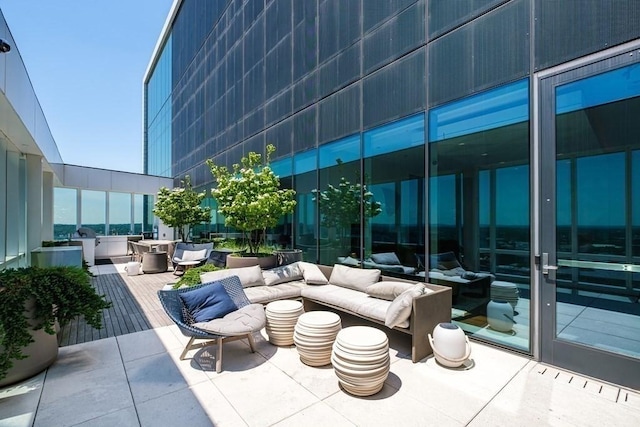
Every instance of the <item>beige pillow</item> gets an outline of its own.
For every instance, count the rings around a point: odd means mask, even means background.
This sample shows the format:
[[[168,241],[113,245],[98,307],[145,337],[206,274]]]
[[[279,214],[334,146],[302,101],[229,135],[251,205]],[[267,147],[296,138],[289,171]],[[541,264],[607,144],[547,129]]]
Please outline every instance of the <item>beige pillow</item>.
[[[262,271],[264,281],[267,286],[303,279],[303,273],[297,262],[272,269]]]
[[[203,249],[201,250],[194,250],[196,251],[189,250],[185,250],[182,255],[181,261],[195,261],[203,259],[206,255],[207,249]]]
[[[312,285],[324,285],[329,282],[324,274],[316,264],[301,261],[297,263],[302,270],[304,279],[307,284]]]
[[[206,283],[232,276],[238,276],[244,288],[265,285],[265,284],[260,266],[256,265],[255,266],[217,270],[217,271],[202,273],[200,277],[202,283]]]
[[[381,272],[379,269],[368,269],[354,268],[338,264],[335,264],[333,268],[329,282],[334,285],[343,287],[364,292],[366,292],[366,288],[379,280]]]
[[[393,300],[387,309],[385,320],[385,325],[390,328],[393,328],[408,320],[411,314],[413,299],[423,294],[425,290],[425,285],[417,283],[411,288],[405,291]]]
[[[371,296],[377,298],[385,300],[392,301],[401,294],[405,291],[414,287],[417,283],[413,283],[390,281],[380,281],[382,282],[377,282],[371,285],[366,288],[366,293]]]

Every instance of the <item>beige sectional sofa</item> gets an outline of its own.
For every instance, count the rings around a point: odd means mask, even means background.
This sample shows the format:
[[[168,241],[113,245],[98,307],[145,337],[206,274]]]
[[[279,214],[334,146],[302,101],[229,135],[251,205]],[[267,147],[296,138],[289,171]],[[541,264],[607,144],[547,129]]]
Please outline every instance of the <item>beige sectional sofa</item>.
[[[375,323],[384,325],[411,336],[412,346],[412,361],[416,362],[433,353],[426,335],[431,332],[439,322],[451,322],[452,291],[449,287],[382,276],[380,270],[354,268],[341,265],[331,266],[316,265],[304,262],[298,262],[290,265],[263,271],[256,267],[220,270],[201,274],[202,283],[214,281],[235,274],[241,279],[245,293],[251,302],[267,304],[272,301],[284,299],[301,299],[306,311],[322,309],[326,307],[353,315]]]

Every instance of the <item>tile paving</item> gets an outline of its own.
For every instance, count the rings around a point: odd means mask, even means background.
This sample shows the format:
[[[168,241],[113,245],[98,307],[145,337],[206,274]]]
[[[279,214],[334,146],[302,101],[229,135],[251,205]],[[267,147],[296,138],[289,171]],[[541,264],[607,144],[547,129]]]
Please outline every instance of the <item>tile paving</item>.
[[[155,295],[158,289],[177,278],[170,273],[126,277],[119,266],[97,266],[97,286],[126,306],[105,315],[105,338],[91,333],[75,334],[76,345],[69,339],[61,349],[57,361],[46,371],[26,381],[0,390],[0,426],[211,426],[386,426],[390,425],[425,426],[531,426],[536,425],[579,426],[635,426],[640,421],[640,393],[610,384],[606,384],[535,362],[526,357],[473,342],[472,364],[460,369],[448,369],[438,365],[432,357],[415,364],[410,361],[407,337],[389,330],[391,371],[381,392],[368,398],[354,397],[342,391],[331,367],[313,368],[301,363],[295,347],[275,347],[268,342],[264,330],[256,338],[258,351],[252,354],[245,342],[225,343],[223,373],[215,373],[215,348],[207,347],[190,352],[187,360],[179,361],[179,355],[186,340],[164,315]],[[358,321],[344,316],[343,327]],[[76,331],[84,328],[78,323]]]

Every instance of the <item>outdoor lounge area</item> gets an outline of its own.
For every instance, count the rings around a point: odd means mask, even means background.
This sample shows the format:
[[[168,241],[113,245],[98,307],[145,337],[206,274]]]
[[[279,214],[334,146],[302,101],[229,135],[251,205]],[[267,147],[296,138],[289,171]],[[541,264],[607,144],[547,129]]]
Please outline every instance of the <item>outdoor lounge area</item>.
[[[119,425],[123,426],[222,425],[238,426],[301,425],[363,426],[378,425],[436,425],[440,426],[485,425],[635,425],[640,417],[640,393],[587,378],[533,361],[524,356],[472,341],[471,359],[460,368],[445,368],[430,356],[416,363],[411,362],[411,342],[404,334],[344,314],[340,315],[343,327],[362,325],[379,328],[389,339],[390,371],[381,391],[369,397],[356,397],[342,390],[332,366],[312,367],[302,362],[295,346],[276,346],[270,343],[265,328],[255,335],[256,353],[249,352],[247,341],[225,343],[224,370],[216,374],[215,346],[190,351],[184,361],[179,358],[188,340],[165,315],[155,292],[178,278],[170,272],[127,277],[123,264],[93,266],[96,284],[115,304],[105,314],[105,328],[96,334],[86,333],[80,323],[67,327],[57,361],[46,371],[26,381],[0,390],[0,426],[32,426]]]

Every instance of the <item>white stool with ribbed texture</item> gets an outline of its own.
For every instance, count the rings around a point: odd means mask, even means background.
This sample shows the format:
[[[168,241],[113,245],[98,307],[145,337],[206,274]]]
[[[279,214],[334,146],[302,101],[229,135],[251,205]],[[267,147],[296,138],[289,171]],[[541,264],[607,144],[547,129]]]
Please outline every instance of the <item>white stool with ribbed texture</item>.
[[[387,334],[378,329],[366,326],[354,326],[343,329],[339,332],[334,343],[331,359],[335,372],[343,389],[349,393],[358,396],[370,396],[381,390],[388,375],[390,367],[390,359]]]
[[[299,316],[304,313],[303,305],[300,301],[292,300],[280,300],[271,302],[266,307],[265,312],[267,320],[266,327],[267,334],[271,343],[278,346],[289,346],[294,343],[293,338],[294,329]]]
[[[500,300],[509,302],[514,309],[516,306],[519,299],[519,290],[516,284],[511,282],[501,281],[493,281],[490,286],[490,300]]]
[[[303,314],[299,317],[294,332],[294,342],[298,351],[301,361],[310,366],[324,366],[331,363],[331,354],[334,341],[341,328],[341,318],[335,313],[327,311],[311,311]]]

